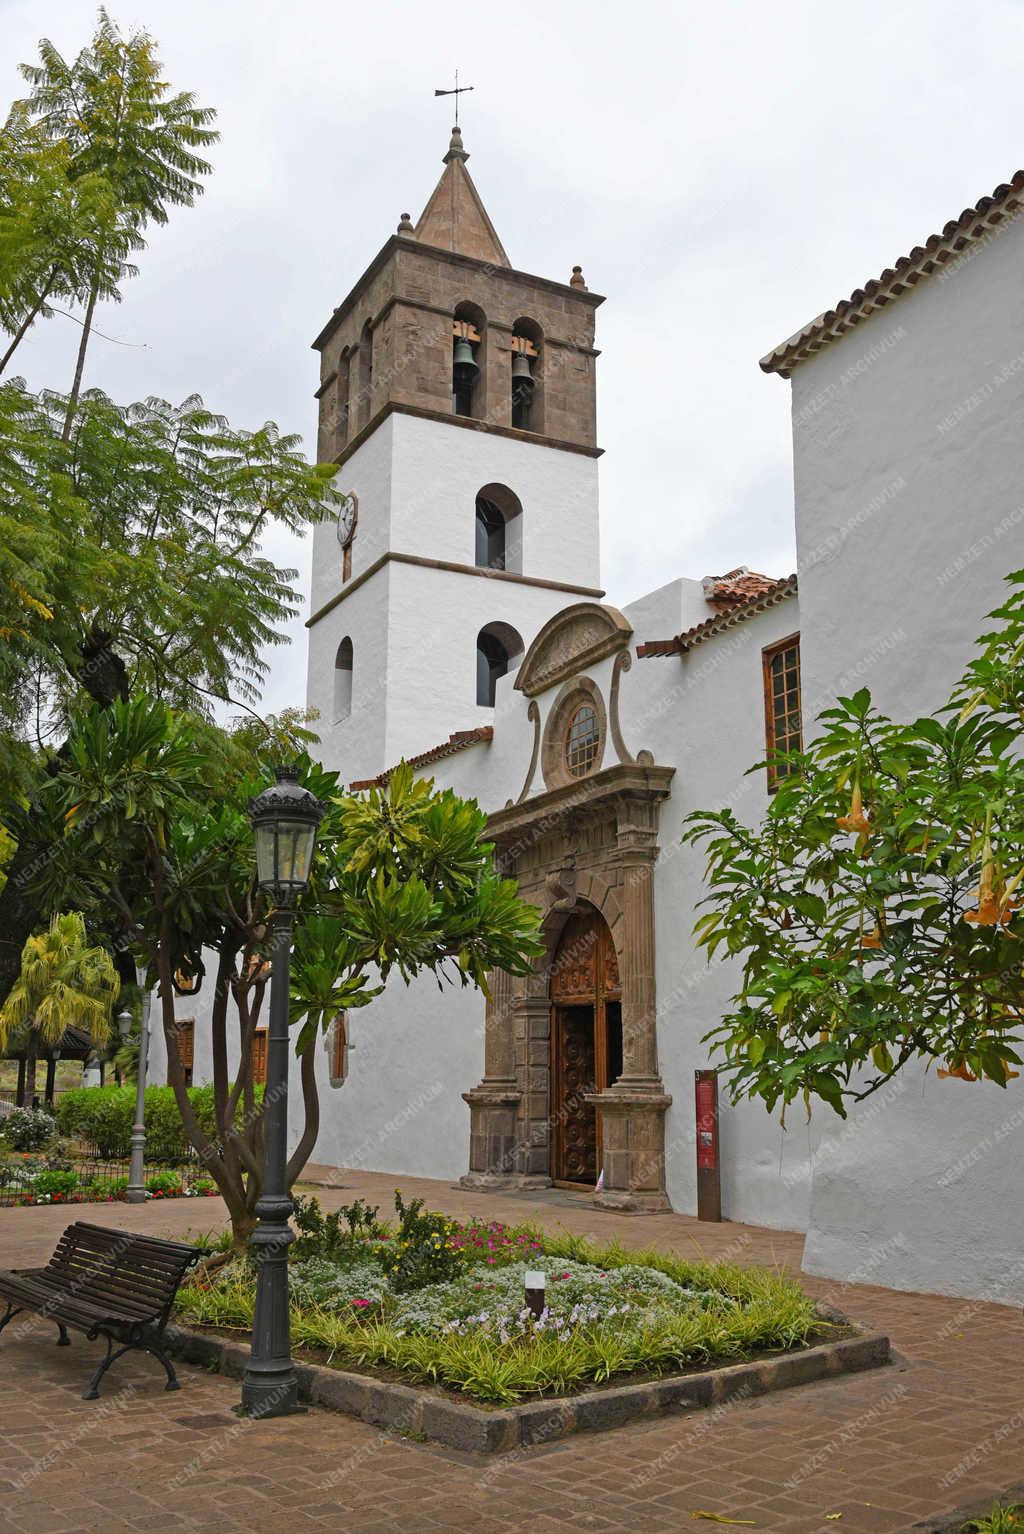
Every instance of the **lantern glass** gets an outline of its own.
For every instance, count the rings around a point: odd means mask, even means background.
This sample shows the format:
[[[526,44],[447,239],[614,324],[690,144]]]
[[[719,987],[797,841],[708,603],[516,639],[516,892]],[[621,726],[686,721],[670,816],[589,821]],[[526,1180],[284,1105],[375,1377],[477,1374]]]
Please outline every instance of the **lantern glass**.
[[[316,824],[309,820],[269,819],[258,824],[255,829],[255,834],[258,881],[261,886],[282,894],[298,893],[308,885],[316,836]]]

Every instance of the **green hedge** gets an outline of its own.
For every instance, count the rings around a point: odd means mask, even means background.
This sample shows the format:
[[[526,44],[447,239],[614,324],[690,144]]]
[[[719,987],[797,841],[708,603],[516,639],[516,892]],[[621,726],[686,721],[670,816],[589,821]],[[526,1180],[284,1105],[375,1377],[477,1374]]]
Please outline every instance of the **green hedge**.
[[[75,1088],[62,1094],[55,1105],[57,1131],[60,1136],[89,1142],[103,1159],[119,1159],[129,1154],[136,1099],[135,1087],[115,1087]],[[146,1155],[151,1160],[174,1161],[191,1153],[172,1089],[168,1086],[149,1086],[145,1095]],[[203,1131],[214,1143],[218,1143],[215,1119],[213,1086],[206,1085],[189,1089],[188,1095]],[[263,1086],[256,1087],[257,1100],[262,1098]]]

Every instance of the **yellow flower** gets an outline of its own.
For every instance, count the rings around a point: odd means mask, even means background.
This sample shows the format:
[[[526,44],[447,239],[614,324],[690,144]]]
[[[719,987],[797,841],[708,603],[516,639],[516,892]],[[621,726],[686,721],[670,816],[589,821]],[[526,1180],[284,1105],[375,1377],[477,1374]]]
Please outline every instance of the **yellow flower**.
[[[964,918],[968,923],[983,926],[1005,925],[1020,906],[1020,902],[1009,899],[1006,884],[1000,867],[993,854],[990,838],[986,829],[982,852],[982,864],[978,890],[975,896],[976,906],[965,911]]]
[[[859,777],[855,780],[852,792],[850,808],[846,815],[838,817],[836,822],[837,828],[865,836],[871,831],[871,825],[863,809],[862,796]]]
[[[950,1068],[938,1068],[937,1077],[948,1079],[954,1078],[974,1083],[978,1078],[968,1067],[965,1059],[961,1058],[957,1061],[951,1061]]]

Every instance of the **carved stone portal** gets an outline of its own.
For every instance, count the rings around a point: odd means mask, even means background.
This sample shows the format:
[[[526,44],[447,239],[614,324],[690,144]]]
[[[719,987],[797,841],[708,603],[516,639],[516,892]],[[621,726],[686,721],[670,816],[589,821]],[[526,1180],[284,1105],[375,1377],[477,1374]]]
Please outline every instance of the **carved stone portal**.
[[[582,602],[565,608],[544,625],[530,646],[517,674],[515,688],[531,698],[595,665],[597,661],[625,647],[632,633],[631,625],[621,612],[608,605],[595,602]]]
[[[503,872],[518,879],[521,893],[542,911],[545,953],[525,979],[494,972],[486,1016],[484,1079],[465,1096],[471,1115],[470,1171],[462,1182],[469,1186],[544,1186],[557,1179],[571,1186],[594,1188],[594,1170],[604,1169],[604,1183],[594,1201],[610,1207],[649,1212],[669,1207],[664,1185],[664,1115],[672,1099],[665,1093],[658,1069],[654,950],[653,874],[660,803],[667,797],[674,769],[633,762],[605,769],[584,780],[495,812],[488,827]],[[593,969],[579,962],[572,936],[595,932]]]

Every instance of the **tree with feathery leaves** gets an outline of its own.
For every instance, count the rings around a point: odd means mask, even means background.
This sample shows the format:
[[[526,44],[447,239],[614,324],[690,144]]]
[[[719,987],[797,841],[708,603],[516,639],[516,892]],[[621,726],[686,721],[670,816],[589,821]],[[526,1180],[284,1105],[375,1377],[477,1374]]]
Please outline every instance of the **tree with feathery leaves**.
[[[192,92],[172,93],[161,76],[152,38],[143,31],[124,39],[103,8],[91,43],[69,63],[48,38],[40,42],[40,64],[21,66],[31,92],[16,110],[37,129],[45,142],[59,147],[65,155],[68,181],[99,177],[109,192],[105,217],[100,218],[87,285],[83,327],[61,435],[68,440],[82,384],[86,356],[98,300],[114,296],[127,250],[140,247],[147,223],[167,223],[169,206],[190,206],[202,189],[200,178],[212,169],[200,152],[216,141],[212,109],[199,106]],[[33,303],[38,303],[46,288],[43,280]]]

